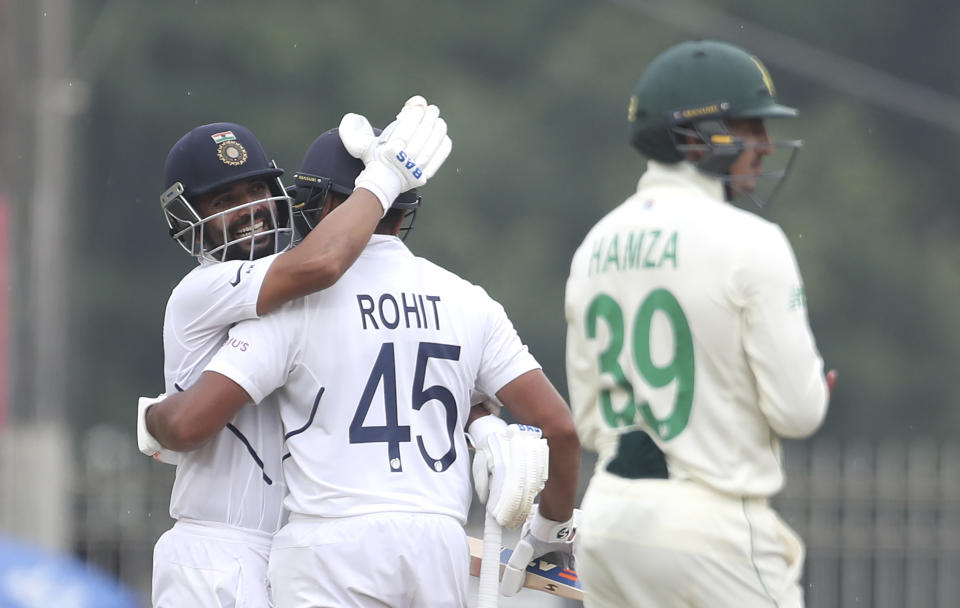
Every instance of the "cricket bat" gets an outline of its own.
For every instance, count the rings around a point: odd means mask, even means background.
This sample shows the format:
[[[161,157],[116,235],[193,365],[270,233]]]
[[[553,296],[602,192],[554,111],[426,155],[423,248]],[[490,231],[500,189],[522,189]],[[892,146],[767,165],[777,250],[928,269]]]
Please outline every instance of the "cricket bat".
[[[537,557],[528,565],[524,587],[538,590],[561,597],[583,601],[583,591],[576,572]],[[468,536],[471,558],[470,572],[472,576],[479,576],[483,549],[483,540]],[[512,553],[512,549],[505,547],[500,548],[500,572],[501,576],[506,565]]]

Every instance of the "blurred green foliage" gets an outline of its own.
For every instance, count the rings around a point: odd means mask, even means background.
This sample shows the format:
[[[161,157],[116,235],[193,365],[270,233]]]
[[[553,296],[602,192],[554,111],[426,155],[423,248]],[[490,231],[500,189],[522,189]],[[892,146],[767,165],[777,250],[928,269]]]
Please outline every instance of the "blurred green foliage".
[[[590,226],[632,192],[645,165],[626,143],[626,100],[644,65],[666,46],[694,36],[658,23],[627,5],[581,0],[412,1],[128,2],[120,14],[113,2],[86,0],[77,3],[77,39],[98,31],[96,45],[109,51],[87,68],[93,102],[79,122],[81,196],[76,200],[75,343],[83,346],[71,379],[77,423],[112,422],[132,431],[135,398],[162,390],[161,328],[166,297],[193,261],[168,237],[158,204],[165,153],[178,137],[197,124],[228,119],[249,126],[288,174],[297,168],[307,145],[348,111],[361,112],[383,126],[409,96],[419,92],[442,108],[455,146],[447,165],[424,190],[424,205],[408,243],[413,250],[482,285],[505,306],[519,331],[557,386],[565,393],[563,291],[571,255]],[[953,148],[956,136],[841,95],[769,64],[782,100],[801,109],[801,118],[774,124],[775,132],[807,141],[776,204],[760,213],[781,224],[793,243],[806,284],[811,321],[826,363],[841,374],[824,433],[851,436],[952,435],[960,422],[954,366],[960,359],[960,325],[954,305],[960,298]],[[945,6],[942,14],[908,5],[878,9],[869,2],[784,4],[728,0],[711,5],[823,49],[951,94],[958,91],[955,32],[960,9]]]

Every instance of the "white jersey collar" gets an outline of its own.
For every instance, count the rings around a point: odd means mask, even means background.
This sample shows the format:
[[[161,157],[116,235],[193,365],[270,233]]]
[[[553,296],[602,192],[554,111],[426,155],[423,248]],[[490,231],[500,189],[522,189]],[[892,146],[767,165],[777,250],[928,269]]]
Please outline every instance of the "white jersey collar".
[[[673,164],[666,164],[651,160],[647,164],[647,169],[640,178],[638,182],[638,191],[656,187],[695,187],[709,197],[716,200],[725,201],[723,182],[720,178],[707,175],[699,171],[692,163],[685,161]]]
[[[373,234],[370,239],[367,245],[367,248],[375,248],[378,250],[382,250],[394,248],[399,248],[406,249],[406,247],[402,240],[398,237],[393,235],[379,234]]]

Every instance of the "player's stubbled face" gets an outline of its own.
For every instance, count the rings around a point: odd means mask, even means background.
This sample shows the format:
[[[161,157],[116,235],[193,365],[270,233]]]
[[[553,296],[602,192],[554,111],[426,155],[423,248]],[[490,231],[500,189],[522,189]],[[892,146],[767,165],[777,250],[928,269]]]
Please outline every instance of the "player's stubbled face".
[[[733,193],[749,193],[755,190],[757,183],[756,177],[761,173],[763,157],[773,152],[768,133],[762,119],[736,119],[728,121],[728,126],[732,134],[741,138],[746,143],[746,148],[732,165],[729,172],[731,177],[730,188]]]
[[[255,247],[255,253],[272,251],[275,236],[273,232],[259,236],[253,236],[260,232],[274,229],[274,202],[267,200],[271,195],[268,185],[264,180],[246,180],[226,187],[198,200],[196,205],[198,213],[204,218],[216,216],[209,220],[204,231],[210,245],[217,246],[225,242],[241,239],[241,241],[230,246],[225,259],[249,259],[251,244]]]

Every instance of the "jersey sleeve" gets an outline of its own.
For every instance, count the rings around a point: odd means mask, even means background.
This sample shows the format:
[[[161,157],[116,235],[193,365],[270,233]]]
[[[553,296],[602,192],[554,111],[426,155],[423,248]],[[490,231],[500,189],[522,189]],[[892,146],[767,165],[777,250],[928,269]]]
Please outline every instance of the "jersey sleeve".
[[[257,317],[256,308],[261,286],[270,267],[277,256],[273,255],[254,261],[232,261],[204,266],[188,274],[175,289],[168,305],[169,326],[176,328],[181,342],[199,339],[212,331],[217,332],[237,322]]]
[[[230,261],[218,264],[205,264],[188,273],[173,290],[166,306],[163,330],[165,387],[168,392],[186,388],[198,378],[204,366],[223,342],[230,326],[243,320],[257,317],[256,309],[261,285],[276,256],[271,256],[253,261]]]
[[[747,248],[735,274],[737,290],[743,299],[743,338],[744,348],[756,380],[760,408],[772,429],[782,436],[796,438],[805,437],[813,433],[823,421],[829,398],[823,371],[823,362],[817,350],[807,317],[803,284],[792,249],[780,228],[771,224],[750,237],[751,245]]]
[[[527,372],[541,367],[520,338],[502,306],[487,295],[483,290],[478,288],[482,298],[488,301],[480,367],[475,390],[487,395],[494,395],[509,382]]]
[[[227,340],[204,370],[217,372],[229,378],[241,386],[255,403],[259,404],[267,395],[285,384],[297,353],[301,347],[302,334],[298,334],[296,328],[303,326],[302,311],[302,301],[296,301],[260,318],[244,321],[231,328]]]

